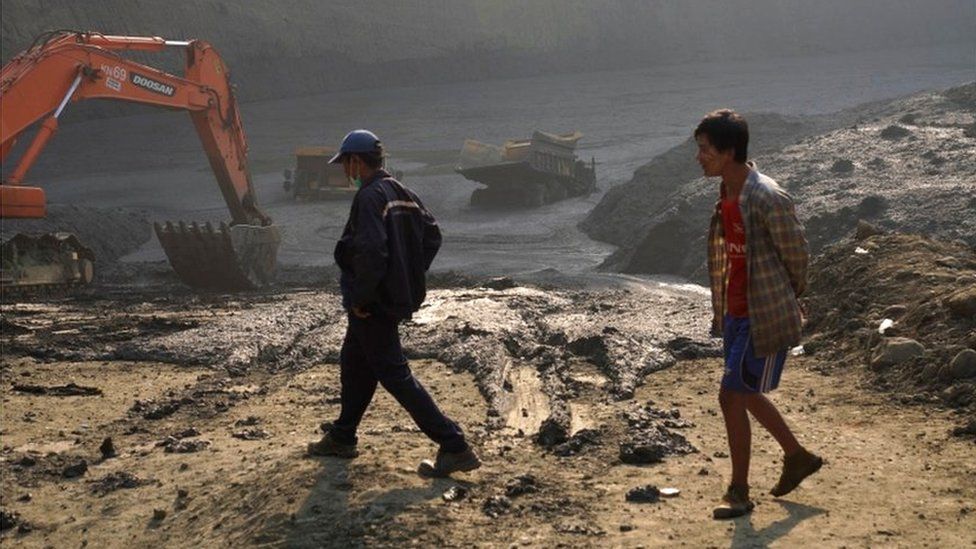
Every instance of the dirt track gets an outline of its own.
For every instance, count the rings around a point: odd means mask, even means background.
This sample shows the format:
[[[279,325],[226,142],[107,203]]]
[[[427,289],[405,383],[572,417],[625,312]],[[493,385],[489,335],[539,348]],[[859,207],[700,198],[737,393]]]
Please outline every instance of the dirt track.
[[[753,517],[730,523],[713,523],[708,512],[729,474],[723,431],[714,391],[721,371],[716,358],[678,361],[673,367],[648,371],[629,399],[620,393],[618,370],[608,369],[573,336],[566,345],[580,353],[557,358],[547,369],[545,348],[535,354],[500,345],[512,364],[501,370],[465,364],[455,353],[413,361],[414,370],[439,401],[463,425],[485,460],[484,469],[452,480],[423,480],[414,469],[435,450],[388,395],[379,393],[362,426],[362,455],[354,461],[303,458],[304,444],[318,437],[317,425],[338,413],[338,370],[327,348],[297,363],[265,350],[261,360],[236,362],[222,355],[218,325],[233,326],[233,317],[320,299],[323,312],[335,306],[329,294],[294,292],[220,304],[190,298],[152,307],[154,322],[140,321],[138,304],[67,303],[86,321],[62,328],[64,301],[13,318],[33,332],[16,337],[51,338],[51,348],[70,349],[58,337],[72,337],[96,351],[141,339],[159,343],[176,334],[211,333],[215,345],[195,347],[203,359],[195,366],[104,357],[80,362],[49,354],[32,357],[11,350],[6,327],[3,372],[2,510],[18,513],[20,525],[3,532],[4,546],[238,546],[245,543],[271,547],[370,546],[557,546],[766,546],[970,546],[976,542],[976,455],[972,442],[948,435],[954,420],[948,412],[895,403],[863,386],[857,369],[822,368],[813,358],[793,359],[777,399],[802,439],[828,457],[828,467],[784,501],[763,495],[777,478],[779,458],[774,443],[757,429],[752,479],[759,506]],[[478,335],[511,311],[518,314],[489,339],[505,342],[502,332],[530,318],[536,306],[554,326],[559,324],[559,291],[504,290],[438,290],[417,322],[403,329],[413,356],[422,354],[431,325],[466,336],[472,350],[479,349]],[[596,309],[613,295],[621,310],[634,310],[633,327],[642,313],[657,314],[657,299],[685,299],[693,309],[697,298],[647,293],[633,295],[577,292],[573,299]],[[625,502],[625,493],[645,484],[682,489],[681,496],[650,505]],[[102,390],[102,396],[55,396],[13,389],[14,385],[52,388],[70,383]],[[662,347],[678,353],[715,353],[705,346],[667,344],[674,337],[622,330],[647,346],[662,336]],[[639,443],[665,454],[660,463],[624,464],[622,448]],[[334,318],[302,333],[328,330],[323,339],[308,338],[306,349],[342,330],[342,319]],[[553,333],[537,328],[521,343],[524,351]],[[465,498],[448,503],[442,495],[456,485],[469,490]],[[571,437],[544,447],[533,433],[540,428],[554,437]],[[103,460],[98,448],[110,436],[119,455]],[[65,470],[84,459],[88,470],[78,478],[65,478]],[[618,334],[601,332],[603,348],[613,354]],[[463,318],[464,310],[473,310],[483,324]],[[620,313],[604,312],[595,318],[621,319]],[[683,440],[696,451],[681,454]],[[563,418],[556,430],[544,424]]]

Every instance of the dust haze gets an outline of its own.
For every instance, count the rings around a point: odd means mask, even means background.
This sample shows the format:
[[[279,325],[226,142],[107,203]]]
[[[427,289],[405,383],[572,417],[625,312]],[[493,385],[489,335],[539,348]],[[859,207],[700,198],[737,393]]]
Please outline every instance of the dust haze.
[[[226,223],[229,212],[188,114],[120,102],[70,102],[58,131],[24,181],[47,191],[46,219],[3,219],[2,237],[69,230],[95,252],[95,280],[84,288],[5,298],[2,309],[2,540],[12,546],[376,546],[767,546],[966,546],[976,543],[976,457],[976,183],[976,5],[970,0],[748,1],[532,0],[91,2],[4,0],[0,44],[5,65],[46,29],[78,29],[120,35],[207,40],[222,54],[236,88],[257,202],[281,232],[276,283],[241,294],[197,293],[176,277],[151,225],[169,220]],[[762,495],[778,472],[778,447],[756,429],[753,467],[760,507],[733,525],[711,522],[710,509],[730,475],[717,396],[722,342],[709,336],[704,240],[719,184],[701,176],[691,132],[705,112],[732,107],[750,120],[750,157],[793,196],[813,252],[805,345],[790,358],[777,401],[802,438],[827,455],[828,466],[786,501]],[[361,457],[351,462],[307,459],[302,450],[339,408],[338,356],[345,327],[332,253],[349,213],[349,194],[319,200],[295,195],[296,152],[307,147],[334,147],[353,128],[372,129],[385,144],[388,167],[421,196],[441,225],[445,240],[428,276],[429,300],[401,332],[410,364],[447,411],[461,422],[486,464],[478,473],[433,481],[416,476],[415,463],[435,450],[388,395],[379,395],[362,426]],[[500,147],[540,131],[555,138],[581,132],[562,160],[594,172],[592,186],[561,179],[528,200],[517,196],[527,179],[478,179],[459,171],[466,139]],[[680,487],[681,496],[645,505],[626,501],[628,491],[649,484]],[[180,75],[183,55],[127,53],[126,57]],[[2,166],[5,182],[34,134],[28,131]],[[475,198],[493,185],[502,190],[487,208]],[[914,355],[890,358],[909,339]],[[113,457],[98,449],[108,437],[115,443]]]

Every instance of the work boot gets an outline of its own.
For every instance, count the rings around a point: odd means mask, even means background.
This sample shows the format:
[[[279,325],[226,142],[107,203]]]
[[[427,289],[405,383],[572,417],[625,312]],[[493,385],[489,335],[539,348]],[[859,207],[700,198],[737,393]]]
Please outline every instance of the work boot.
[[[778,482],[772,489],[770,493],[776,497],[781,497],[793,491],[804,479],[818,471],[822,467],[823,462],[822,458],[804,449],[802,449],[792,455],[784,457],[784,464],[781,476]]]
[[[465,472],[475,470],[481,466],[481,462],[477,455],[472,448],[468,447],[466,450],[459,452],[447,452],[442,449],[439,450],[434,461],[428,460],[423,460],[418,468],[418,473],[423,476],[434,477],[446,477],[455,472]]]
[[[730,485],[722,499],[720,504],[713,509],[713,519],[729,519],[742,516],[752,511],[754,507],[754,503],[749,499],[749,488]]]
[[[307,454],[313,456],[328,456],[349,459],[359,456],[356,444],[348,444],[340,442],[334,439],[331,433],[326,433],[320,441],[309,443],[307,447]]]

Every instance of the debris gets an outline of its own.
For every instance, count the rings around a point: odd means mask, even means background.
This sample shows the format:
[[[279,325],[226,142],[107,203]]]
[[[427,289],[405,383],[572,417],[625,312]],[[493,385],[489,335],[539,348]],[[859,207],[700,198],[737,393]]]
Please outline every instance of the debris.
[[[628,438],[619,445],[619,456],[622,462],[630,464],[645,464],[662,462],[666,456],[692,453],[697,451],[684,436],[672,430],[690,427],[691,423],[680,418],[680,413],[677,409],[665,410],[656,408],[649,402],[626,414],[628,426]]]
[[[626,501],[634,503],[656,503],[660,500],[661,494],[660,490],[655,485],[646,485],[644,486],[634,488],[628,491],[625,497]]]
[[[878,331],[879,334],[884,335],[887,330],[892,327],[895,323],[892,319],[886,318],[882,320],[879,326]]]
[[[65,478],[74,478],[82,476],[87,472],[88,466],[87,461],[81,460],[74,464],[70,465],[66,467],[62,470],[62,476]]]
[[[20,514],[14,511],[0,510],[0,531],[8,530],[17,525],[20,520]]]
[[[88,481],[93,484],[92,490],[95,494],[102,496],[120,489],[131,489],[153,483],[155,481],[142,479],[126,471],[118,471],[109,474],[97,480]]]
[[[859,246],[855,248],[854,253],[857,254],[861,255],[870,254],[869,250],[866,249]]]
[[[601,536],[605,535],[605,531],[597,527],[580,522],[572,521],[560,523],[555,526],[555,530],[561,533],[592,536]]]
[[[0,317],[0,332],[5,336],[14,336],[23,335],[31,333],[30,329],[24,326],[12,322],[5,318]]]
[[[157,403],[151,399],[146,401],[136,400],[130,410],[132,412],[141,414],[144,419],[153,420],[158,420],[173,414],[180,408],[181,402],[176,400],[171,400],[161,403]]]
[[[799,345],[790,349],[790,356],[801,356],[805,354],[805,349],[803,345]]]
[[[235,427],[253,426],[257,425],[261,420],[256,416],[251,415],[243,419],[240,419],[235,422]]]
[[[593,429],[581,429],[574,434],[565,442],[556,446],[553,449],[553,454],[562,457],[566,457],[578,454],[583,451],[586,447],[600,445],[600,431]]]
[[[672,487],[666,487],[660,489],[660,494],[662,497],[671,498],[679,496],[681,492],[680,489]]]
[[[101,454],[103,459],[107,459],[115,457],[117,454],[113,441],[111,437],[106,437],[100,445],[99,450]]]
[[[538,491],[538,484],[535,476],[531,474],[523,474],[509,480],[506,484],[506,497],[513,498],[530,493],[534,493]]]
[[[482,511],[488,516],[492,518],[497,518],[500,516],[509,512],[512,506],[511,500],[505,496],[498,495],[487,498],[482,507]]]
[[[103,395],[102,390],[97,388],[77,385],[73,382],[65,385],[49,386],[45,386],[29,384],[14,384],[11,390],[37,395],[55,396],[59,397],[74,396],[99,396]]]
[[[265,430],[258,428],[251,428],[238,431],[232,433],[232,437],[244,440],[258,440],[268,438],[272,435]]]
[[[211,443],[209,440],[192,440],[178,439],[174,437],[168,437],[156,445],[163,446],[165,453],[194,453],[209,447]]]
[[[450,502],[463,500],[468,494],[468,489],[460,485],[455,485],[450,488],[441,495],[444,501]]]

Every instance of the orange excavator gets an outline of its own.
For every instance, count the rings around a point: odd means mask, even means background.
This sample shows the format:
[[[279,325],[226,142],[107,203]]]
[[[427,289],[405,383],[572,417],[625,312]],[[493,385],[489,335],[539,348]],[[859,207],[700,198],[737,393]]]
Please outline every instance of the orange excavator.
[[[209,223],[156,223],[154,231],[179,278],[190,286],[204,290],[235,291],[264,286],[274,278],[280,233],[269,217],[258,209],[247,161],[248,148],[227,67],[211,44],[200,40],[177,41],[154,37],[111,36],[93,32],[55,31],[39,36],[34,43],[4,66],[0,78],[0,155],[5,163],[17,139],[40,121],[36,135],[20,156],[17,166],[0,185],[0,218],[41,218],[46,216],[46,198],[42,188],[23,185],[27,173],[58,129],[58,118],[71,102],[94,98],[127,101],[188,112],[199,135],[232,220],[215,228]],[[93,254],[75,237],[62,232],[35,237],[20,234],[3,244],[2,288],[85,284],[93,277]],[[159,52],[171,48],[183,49],[186,56],[185,75],[178,77],[123,57],[118,52],[135,51]]]

